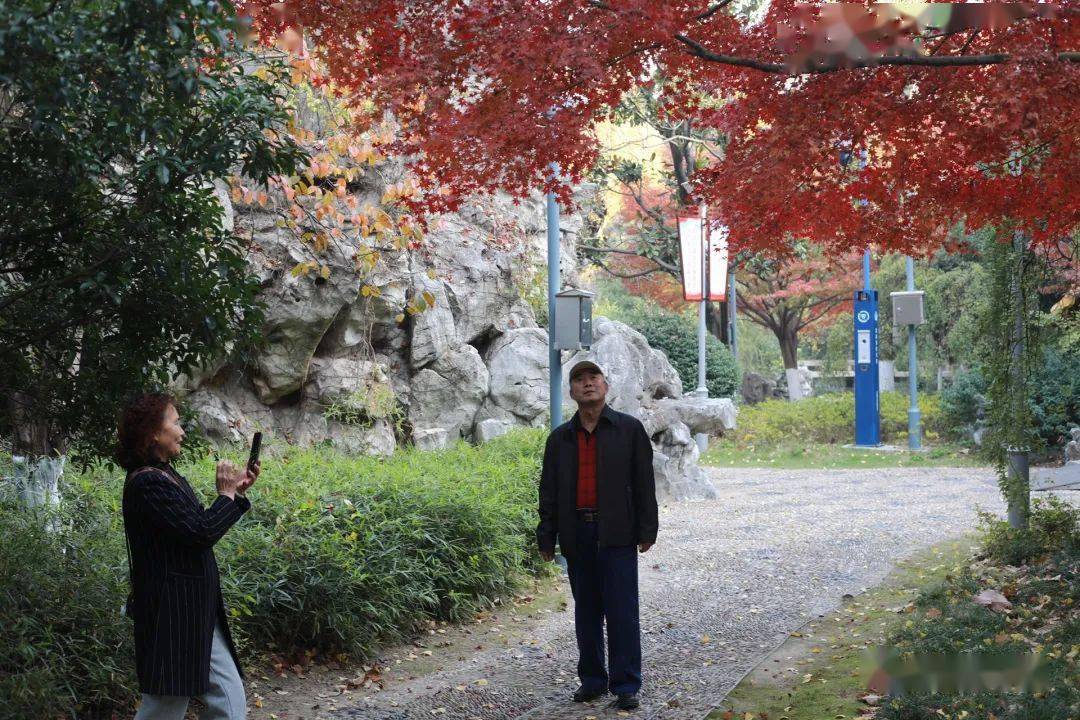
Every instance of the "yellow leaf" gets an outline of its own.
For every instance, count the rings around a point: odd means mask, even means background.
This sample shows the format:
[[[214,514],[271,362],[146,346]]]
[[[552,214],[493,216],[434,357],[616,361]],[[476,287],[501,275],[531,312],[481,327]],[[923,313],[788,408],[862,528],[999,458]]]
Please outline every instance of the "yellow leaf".
[[[329,279],[331,272],[329,265],[322,265],[320,269],[320,274],[323,279]]]
[[[429,278],[434,280],[437,276],[434,268],[429,268],[426,273]]]
[[[405,314],[403,313],[399,313],[399,314],[395,316],[395,320],[398,324],[399,323],[403,322],[405,319]]]
[[[429,291],[425,290],[422,294],[422,296],[428,307],[433,307],[435,304],[435,298],[433,294]]]

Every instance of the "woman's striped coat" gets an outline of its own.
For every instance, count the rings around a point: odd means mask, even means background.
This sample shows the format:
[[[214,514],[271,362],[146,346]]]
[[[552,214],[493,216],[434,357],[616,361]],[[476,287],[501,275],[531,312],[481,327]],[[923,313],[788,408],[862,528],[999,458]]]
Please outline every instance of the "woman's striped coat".
[[[128,476],[123,495],[123,514],[130,555],[133,601],[127,611],[134,621],[136,666],[140,692],[156,695],[198,696],[209,690],[209,665],[215,623],[220,621],[229,648],[235,661],[236,653],[228,628],[220,586],[219,572],[212,547],[251,506],[247,498],[219,496],[209,508],[204,508],[187,480],[167,464],[139,469]]]

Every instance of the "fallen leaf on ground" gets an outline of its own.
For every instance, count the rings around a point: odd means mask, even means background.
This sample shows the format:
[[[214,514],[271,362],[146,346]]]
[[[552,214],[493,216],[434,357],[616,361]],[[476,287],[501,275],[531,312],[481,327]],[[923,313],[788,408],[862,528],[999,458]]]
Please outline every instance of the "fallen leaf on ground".
[[[996,612],[1004,612],[1009,610],[1012,606],[1011,602],[1002,594],[996,590],[988,589],[982,591],[973,597],[974,602]]]

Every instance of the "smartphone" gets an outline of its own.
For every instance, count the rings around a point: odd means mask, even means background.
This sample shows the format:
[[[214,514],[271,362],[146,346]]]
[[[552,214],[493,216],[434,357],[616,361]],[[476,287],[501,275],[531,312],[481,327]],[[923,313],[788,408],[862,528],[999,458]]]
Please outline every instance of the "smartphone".
[[[260,432],[256,432],[253,437],[250,454],[247,465],[248,469],[253,469],[255,464],[259,461],[259,457],[261,449],[262,433]]]

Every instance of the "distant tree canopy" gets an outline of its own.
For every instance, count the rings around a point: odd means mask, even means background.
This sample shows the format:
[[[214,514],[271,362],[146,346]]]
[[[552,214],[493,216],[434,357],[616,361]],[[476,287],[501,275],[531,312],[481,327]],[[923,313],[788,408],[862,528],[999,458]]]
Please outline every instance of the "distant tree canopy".
[[[291,173],[306,154],[283,133],[288,113],[274,77],[274,62],[256,57],[235,43],[239,28],[227,4],[194,0],[78,0],[60,3],[43,0],[0,1],[0,397],[7,404],[0,416],[0,433],[14,437],[16,451],[39,455],[66,451],[71,441],[89,456],[108,451],[114,433],[116,408],[124,396],[209,358],[229,342],[259,328],[254,285],[245,272],[242,243],[223,225],[223,208],[214,195],[213,181],[235,173],[261,181],[274,174]]]

